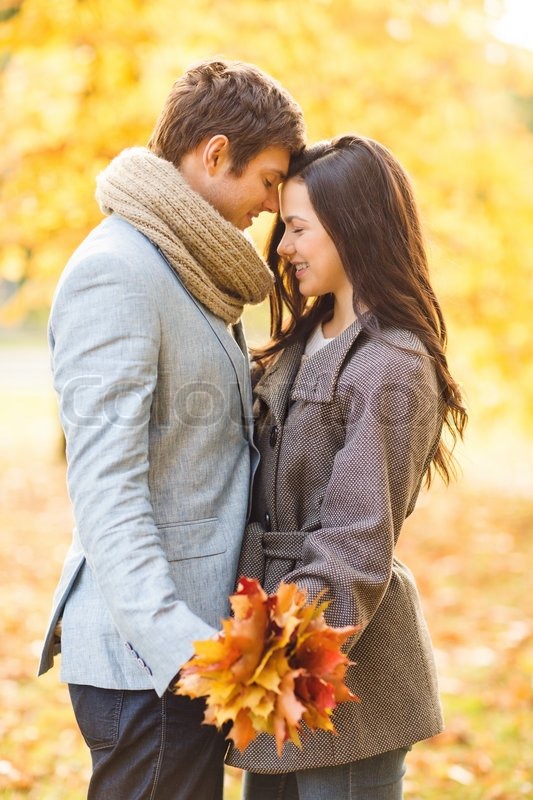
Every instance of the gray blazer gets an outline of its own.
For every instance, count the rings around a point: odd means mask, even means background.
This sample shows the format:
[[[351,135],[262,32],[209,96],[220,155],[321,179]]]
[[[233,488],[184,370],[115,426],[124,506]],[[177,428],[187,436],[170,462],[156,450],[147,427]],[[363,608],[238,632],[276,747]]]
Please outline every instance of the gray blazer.
[[[235,339],[221,320],[210,313],[186,291],[177,276],[153,244],[127,222],[113,215],[101,223],[77,249],[60,279],[50,315],[49,336],[53,372],[67,444],[68,484],[75,520],[73,539],[55,595],[39,673],[49,670],[58,649],[53,628],[62,617],[61,677],[64,681],[108,688],[151,689],[162,695],[181,666],[192,655],[192,641],[211,636],[229,612],[228,597],[234,587],[237,563],[248,507],[250,478],[257,459],[252,437],[249,369],[242,329],[235,325]]]
[[[306,732],[302,752],[289,742],[278,760],[272,738],[262,735],[241,754],[233,748],[228,760],[233,765],[255,772],[282,772],[344,763],[402,747],[437,733],[443,728],[432,649],[412,573],[393,554],[405,518],[413,511],[423,475],[438,445],[442,424],[442,405],[433,367],[417,337],[405,330],[384,330],[386,342],[367,337],[357,322],[300,365],[304,345],[299,342],[286,349],[255,387],[256,439],[262,458],[254,487],[252,523],[247,527],[239,573],[260,578],[269,593],[283,580],[297,582],[312,597],[325,588],[331,603],[325,617],[332,626],[363,623],[365,629],[351,642],[350,657],[357,665],[349,669],[347,682],[362,702],[341,704],[333,716],[338,735]]]

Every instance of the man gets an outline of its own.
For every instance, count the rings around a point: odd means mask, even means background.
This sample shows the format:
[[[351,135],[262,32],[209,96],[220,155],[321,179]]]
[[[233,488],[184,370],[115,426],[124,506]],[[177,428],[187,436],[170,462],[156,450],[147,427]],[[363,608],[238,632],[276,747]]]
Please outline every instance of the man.
[[[213,727],[202,725],[203,704],[169,692],[182,665],[193,653],[193,641],[211,637],[229,611],[227,599],[233,589],[254,464],[247,354],[239,319],[244,304],[261,302],[270,289],[272,276],[242,232],[261,211],[278,211],[277,187],[285,175],[291,154],[304,145],[304,128],[300,108],[276,82],[252,65],[216,60],[194,66],[174,84],[147,147],[123,151],[97,179],[97,200],[107,216],[73,254],[60,280],[51,310],[49,333],[54,378],[67,445],[68,482],[76,526],[55,599],[39,673],[51,668],[54,654],[62,651],[61,678],[68,683],[77,722],[91,751],[93,768],[88,797],[92,800],[205,800],[222,796],[224,740]]]

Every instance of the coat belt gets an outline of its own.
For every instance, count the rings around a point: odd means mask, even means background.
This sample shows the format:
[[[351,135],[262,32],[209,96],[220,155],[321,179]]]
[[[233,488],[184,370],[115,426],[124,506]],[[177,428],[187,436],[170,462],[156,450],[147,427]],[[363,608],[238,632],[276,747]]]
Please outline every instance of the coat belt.
[[[302,550],[303,544],[306,534],[300,531],[288,532],[269,531],[263,533],[262,539],[265,558],[293,561],[299,561],[302,557]]]

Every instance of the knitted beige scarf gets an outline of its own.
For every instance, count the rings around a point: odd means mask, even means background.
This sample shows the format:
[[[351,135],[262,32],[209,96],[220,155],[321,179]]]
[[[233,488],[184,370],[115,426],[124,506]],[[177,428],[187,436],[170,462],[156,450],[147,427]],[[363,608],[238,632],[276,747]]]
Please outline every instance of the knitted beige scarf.
[[[159,247],[188,290],[211,311],[228,323],[235,323],[241,316],[245,303],[256,304],[264,300],[273,285],[272,274],[253,246],[239,230],[219,214],[213,207],[191,188],[173,164],[155,155],[143,147],[128,148],[117,156],[97,178],[96,198],[103,213],[108,214],[115,213],[133,225]]]

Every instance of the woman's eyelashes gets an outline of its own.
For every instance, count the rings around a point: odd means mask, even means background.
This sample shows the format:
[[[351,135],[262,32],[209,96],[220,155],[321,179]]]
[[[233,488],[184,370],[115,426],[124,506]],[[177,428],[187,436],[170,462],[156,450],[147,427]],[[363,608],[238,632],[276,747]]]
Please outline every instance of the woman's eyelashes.
[[[297,234],[302,232],[303,231],[303,227],[299,227],[294,225],[290,223],[285,223],[284,234],[284,235]]]

